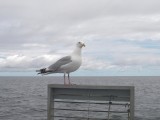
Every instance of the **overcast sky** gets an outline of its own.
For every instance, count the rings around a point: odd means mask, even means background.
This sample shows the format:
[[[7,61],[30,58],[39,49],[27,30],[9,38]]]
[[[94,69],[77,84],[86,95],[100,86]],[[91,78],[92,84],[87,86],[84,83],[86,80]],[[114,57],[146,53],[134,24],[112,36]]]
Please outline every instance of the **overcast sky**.
[[[62,56],[70,54],[77,41],[84,41],[87,47],[83,49],[83,64],[79,71],[72,73],[76,75],[118,75],[160,75],[160,0],[0,0],[0,75],[8,75],[11,73],[18,75],[35,75],[35,69],[43,68],[51,64]],[[27,70],[31,72],[26,74]]]

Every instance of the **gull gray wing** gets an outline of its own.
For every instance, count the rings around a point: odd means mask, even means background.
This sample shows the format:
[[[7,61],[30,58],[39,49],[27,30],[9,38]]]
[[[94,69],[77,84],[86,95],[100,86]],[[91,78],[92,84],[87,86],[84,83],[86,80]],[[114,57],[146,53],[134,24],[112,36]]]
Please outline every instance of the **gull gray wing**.
[[[56,62],[48,67],[49,70],[54,71],[55,71],[63,65],[67,64],[71,62],[72,62],[71,57],[72,56],[68,56],[64,57],[60,59]]]

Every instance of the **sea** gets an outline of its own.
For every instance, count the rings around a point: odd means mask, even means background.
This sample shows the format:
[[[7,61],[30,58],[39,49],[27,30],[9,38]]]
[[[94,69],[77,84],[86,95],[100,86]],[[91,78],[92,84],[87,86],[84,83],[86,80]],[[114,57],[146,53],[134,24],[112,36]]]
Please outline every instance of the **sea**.
[[[0,77],[0,120],[47,120],[47,88],[48,84],[63,84],[63,77],[61,76],[35,76],[33,77]],[[135,120],[160,120],[160,77],[158,76],[151,77],[145,76],[142,77],[138,76],[128,76],[122,77],[124,76],[106,77],[72,77],[71,75],[71,81],[73,84],[80,85],[94,85],[113,86],[111,85],[118,86],[135,86]]]

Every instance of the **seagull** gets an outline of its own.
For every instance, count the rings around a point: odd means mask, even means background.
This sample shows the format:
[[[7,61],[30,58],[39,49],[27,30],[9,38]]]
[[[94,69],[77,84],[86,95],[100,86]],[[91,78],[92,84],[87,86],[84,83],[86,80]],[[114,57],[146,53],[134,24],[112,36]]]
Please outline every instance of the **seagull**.
[[[70,73],[75,71],[80,67],[82,62],[81,51],[82,48],[86,46],[85,45],[84,42],[79,42],[77,43],[75,48],[71,54],[72,55],[70,55],[63,57],[51,65],[49,67],[38,70],[35,71],[39,73],[37,74],[48,75],[46,74],[59,73],[64,73],[64,85],[67,85],[66,78],[66,74],[68,74],[68,84],[71,85],[70,79],[70,75],[69,75]]]

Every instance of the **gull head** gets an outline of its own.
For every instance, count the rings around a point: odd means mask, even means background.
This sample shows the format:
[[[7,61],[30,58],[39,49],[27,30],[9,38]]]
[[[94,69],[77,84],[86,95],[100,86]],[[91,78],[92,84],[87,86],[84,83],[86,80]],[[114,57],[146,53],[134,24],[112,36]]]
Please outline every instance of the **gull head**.
[[[81,48],[84,47],[85,47],[85,46],[84,42],[81,41],[77,43],[77,47]]]

